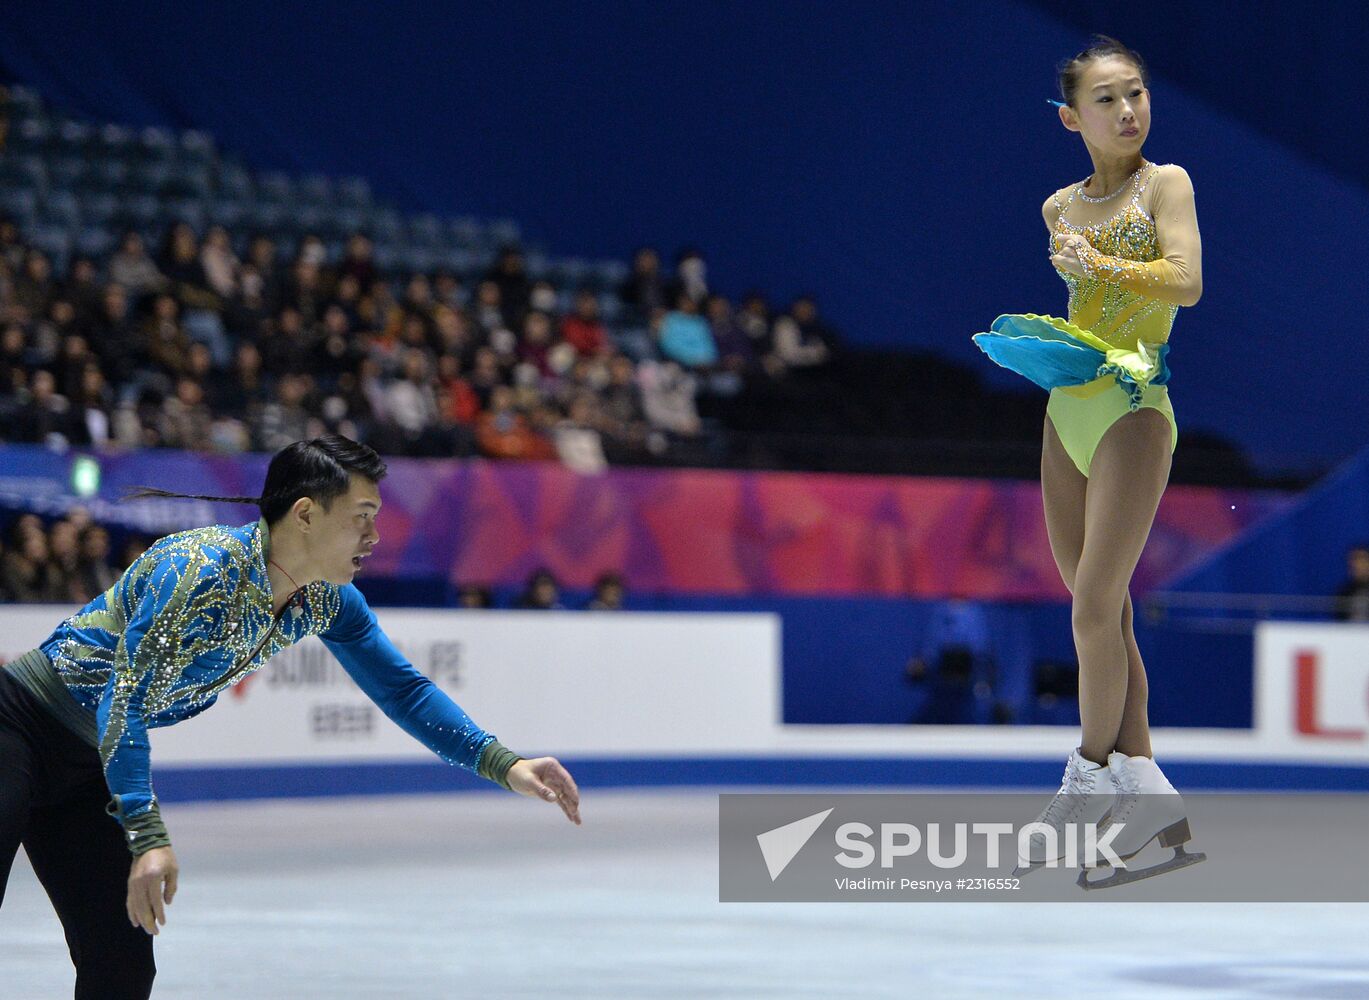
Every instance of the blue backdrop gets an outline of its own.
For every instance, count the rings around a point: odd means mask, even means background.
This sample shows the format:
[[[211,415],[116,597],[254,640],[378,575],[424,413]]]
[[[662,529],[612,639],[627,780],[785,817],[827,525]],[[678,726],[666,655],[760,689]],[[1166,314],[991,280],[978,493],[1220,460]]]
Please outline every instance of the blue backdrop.
[[[404,207],[517,219],[556,254],[623,257],[638,242],[702,245],[724,292],[756,284],[781,297],[812,289],[847,337],[861,343],[933,348],[976,366],[990,381],[1017,384],[978,356],[967,338],[1003,311],[1063,312],[1065,289],[1047,262],[1039,204],[1052,189],[1086,176],[1091,167],[1078,138],[1062,129],[1050,107],[1054,64],[1087,40],[1081,16],[1064,3],[627,3],[374,4],[345,0],[322,6],[219,0],[198,4],[142,3],[136,13],[90,2],[9,9],[0,42],[2,68],[69,110],[103,120],[204,127],[259,166],[365,175]],[[1360,328],[1367,298],[1357,267],[1369,244],[1369,199],[1363,186],[1364,134],[1346,98],[1362,28],[1334,9],[1312,17],[1284,7],[1218,7],[1197,19],[1189,5],[1153,2],[1131,15],[1110,12],[1089,25],[1132,39],[1152,64],[1154,120],[1147,156],[1184,165],[1195,180],[1205,253],[1205,298],[1179,317],[1174,339],[1175,399],[1181,425],[1236,437],[1267,467],[1341,459],[1369,440],[1369,395],[1361,391]]]

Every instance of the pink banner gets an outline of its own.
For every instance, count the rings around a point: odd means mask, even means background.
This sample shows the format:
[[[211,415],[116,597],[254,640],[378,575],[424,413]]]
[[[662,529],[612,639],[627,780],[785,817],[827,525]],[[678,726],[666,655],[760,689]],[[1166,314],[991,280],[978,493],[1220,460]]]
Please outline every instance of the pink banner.
[[[405,577],[443,576],[457,583],[520,584],[537,566],[548,566],[567,587],[586,588],[604,570],[620,570],[636,592],[1063,599],[1066,595],[1048,548],[1036,482],[692,470],[614,469],[600,476],[582,477],[554,463],[396,459],[382,488],[381,543],[366,572]],[[13,445],[0,448],[6,471],[0,479],[0,502],[51,512],[81,501],[105,519],[147,529],[146,509],[113,501],[129,485],[153,485],[200,493],[241,494],[258,490],[267,460],[264,456],[220,457],[161,451],[97,458],[102,472],[98,496],[79,501],[68,494],[74,457]],[[1286,506],[1292,497],[1280,493],[1177,486],[1167,492],[1134,582],[1136,591],[1151,590],[1208,555],[1257,520]],[[159,504],[159,530],[185,526],[176,519],[243,521],[253,516],[247,507]]]

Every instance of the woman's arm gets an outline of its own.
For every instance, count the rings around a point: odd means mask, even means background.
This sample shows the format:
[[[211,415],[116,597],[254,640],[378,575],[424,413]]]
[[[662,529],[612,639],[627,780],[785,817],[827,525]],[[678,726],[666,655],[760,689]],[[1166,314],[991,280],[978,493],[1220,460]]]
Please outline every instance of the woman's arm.
[[[1143,262],[1105,255],[1093,248],[1082,236],[1072,234],[1062,239],[1061,256],[1073,256],[1086,276],[1117,284],[1141,294],[1181,306],[1192,306],[1200,299],[1202,291],[1201,264],[1201,243],[1197,222],[1192,183],[1186,171],[1176,164],[1157,169],[1153,182],[1154,194],[1151,213],[1156,225],[1158,243],[1163,256],[1155,261]]]

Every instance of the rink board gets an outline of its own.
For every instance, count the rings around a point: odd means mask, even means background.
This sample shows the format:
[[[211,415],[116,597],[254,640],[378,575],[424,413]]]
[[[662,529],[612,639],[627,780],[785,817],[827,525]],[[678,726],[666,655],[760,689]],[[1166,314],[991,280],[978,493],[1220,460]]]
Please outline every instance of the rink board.
[[[782,639],[778,616],[760,614],[596,613],[378,609],[379,621],[407,657],[491,732],[526,756],[551,754],[576,763],[583,781],[600,785],[859,785],[1034,786],[1052,781],[1075,734],[1073,727],[883,726],[800,726],[781,723]],[[151,733],[160,794],[196,798],[424,791],[479,786],[477,778],[442,765],[370,703],[318,640],[312,638],[283,652],[194,720]],[[1251,731],[1155,729],[1157,751],[1194,786],[1217,788],[1369,788],[1369,626],[1266,624],[1256,636],[1257,724]],[[69,609],[54,606],[0,607],[6,657],[35,646]]]

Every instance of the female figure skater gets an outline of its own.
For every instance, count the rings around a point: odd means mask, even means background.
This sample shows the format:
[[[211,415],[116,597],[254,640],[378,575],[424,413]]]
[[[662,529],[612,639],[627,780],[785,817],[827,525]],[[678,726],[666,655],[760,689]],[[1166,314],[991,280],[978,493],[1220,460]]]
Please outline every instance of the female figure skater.
[[[440,757],[519,793],[557,804],[572,822],[580,824],[577,785],[556,758],[521,759],[485,731],[395,649],[351,580],[380,538],[375,526],[385,465],[372,449],[337,435],[288,445],[271,460],[261,498],[212,498],[259,506],[261,520],[235,527],[221,525],[170,535],[146,550],[108,591],[66,620],[37,648],[0,668],[0,897],[21,841],[62,922],[76,971],[76,999],[147,998],[155,975],[152,940],[177,889],[178,867],[151,785],[148,729],[180,722],[210,707],[221,692],[264,665],[273,654],[309,635],[318,635],[367,695],[398,724]],[[152,489],[147,495],[184,496]]]
[[[1067,823],[1096,822],[1110,812],[1112,822],[1126,822],[1112,846],[1124,860],[1157,837],[1177,855],[1148,875],[1203,858],[1182,853],[1190,834],[1181,801],[1152,758],[1147,716],[1147,679],[1133,632],[1133,611],[1128,588],[1167,482],[1177,430],[1168,394],[1167,342],[1178,307],[1195,305],[1201,294],[1201,251],[1192,184],[1183,167],[1150,163],[1140,152],[1152,125],[1147,71],[1140,55],[1110,37],[1096,36],[1092,45],[1059,68],[1059,120],[1082,138],[1094,166],[1090,178],[1057,191],[1042,205],[1052,263],[1069,288],[1068,320],[1033,314],[1004,315],[974,341],[997,363],[1019,372],[1050,391],[1044,428],[1041,476],[1046,523],[1053,556],[1072,597],[1072,626],[1078,659],[1082,741],[1069,758],[1062,787],[1040,819],[1060,830]],[[1055,858],[1043,843],[1024,860],[1029,868]],[[1088,887],[1116,884],[1145,875],[1119,872]]]

